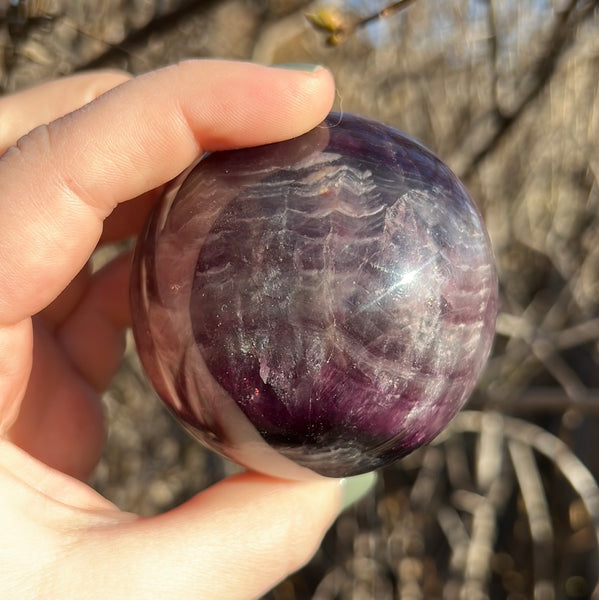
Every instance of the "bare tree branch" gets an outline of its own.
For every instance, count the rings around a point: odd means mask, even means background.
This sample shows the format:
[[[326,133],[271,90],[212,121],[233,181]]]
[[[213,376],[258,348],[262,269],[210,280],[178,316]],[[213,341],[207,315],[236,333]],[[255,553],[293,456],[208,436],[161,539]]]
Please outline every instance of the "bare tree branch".
[[[572,40],[575,34],[577,26],[593,13],[594,9],[599,5],[598,0],[591,0],[587,2],[577,12],[578,0],[570,0],[567,6],[561,11],[557,13],[554,24],[546,45],[548,50],[539,60],[536,67],[532,85],[528,91],[512,111],[504,114],[497,105],[493,108],[491,116],[495,124],[495,131],[491,136],[475,153],[461,174],[463,178],[467,179],[472,176],[481,163],[491,154],[532,102],[538,97],[548,84],[556,70],[559,60],[565,49]]]
[[[400,0],[391,4],[371,15],[350,21],[349,17],[333,10],[327,9],[305,15],[306,18],[315,29],[325,32],[327,34],[326,43],[330,46],[336,46],[344,42],[348,37],[369,24],[392,15],[408,7],[416,1],[414,0]]]
[[[220,0],[204,0],[199,7],[197,0],[187,0],[171,12],[157,16],[141,28],[130,31],[125,38],[119,44],[106,44],[106,51],[89,61],[77,66],[74,72],[102,68],[120,57],[136,55],[135,46],[146,43],[150,35],[160,34],[173,29],[182,21],[189,18],[191,13],[199,8],[203,11],[216,3]],[[83,35],[89,35],[83,31]]]

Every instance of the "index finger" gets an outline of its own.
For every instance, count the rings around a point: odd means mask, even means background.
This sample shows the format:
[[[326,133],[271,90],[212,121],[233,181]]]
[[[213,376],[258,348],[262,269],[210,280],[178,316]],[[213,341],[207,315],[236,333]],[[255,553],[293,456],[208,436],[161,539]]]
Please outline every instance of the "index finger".
[[[330,73],[320,68],[312,72],[279,69],[252,64],[220,61],[190,61],[147,74],[127,82],[65,117],[34,130],[0,157],[0,220],[3,230],[0,249],[0,325],[10,325],[38,312],[55,298],[87,261],[101,234],[103,221],[118,204],[154,188],[173,178],[204,152],[275,142],[302,134],[323,120],[331,106],[334,92]]]

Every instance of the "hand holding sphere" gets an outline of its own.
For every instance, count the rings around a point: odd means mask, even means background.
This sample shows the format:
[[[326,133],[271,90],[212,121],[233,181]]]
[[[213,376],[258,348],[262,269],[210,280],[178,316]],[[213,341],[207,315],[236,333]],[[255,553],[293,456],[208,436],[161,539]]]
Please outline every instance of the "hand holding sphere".
[[[95,272],[87,263],[95,247],[138,235],[148,211],[165,185],[204,153],[276,142],[308,132],[326,116],[335,93],[332,78],[326,70],[293,71],[227,61],[189,61],[134,78],[114,72],[91,72],[45,84],[1,99],[0,218],[3,233],[0,247],[0,517],[3,523],[0,598],[147,598],[175,599],[195,597],[246,600],[261,597],[286,575],[306,563],[343,506],[364,494],[374,477],[343,482],[321,478],[304,481],[284,481],[248,471],[226,478],[163,514],[141,518],[112,504],[85,483],[103,450],[106,435],[100,399],[122,360],[125,331],[130,323],[129,282],[131,258],[127,251]]]

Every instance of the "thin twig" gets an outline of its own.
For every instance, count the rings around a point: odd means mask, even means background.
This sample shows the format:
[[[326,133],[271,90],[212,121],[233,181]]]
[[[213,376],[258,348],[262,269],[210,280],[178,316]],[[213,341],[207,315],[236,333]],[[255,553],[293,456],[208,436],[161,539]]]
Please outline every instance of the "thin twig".
[[[546,52],[540,59],[535,70],[534,82],[515,108],[509,113],[503,113],[495,105],[492,110],[492,117],[496,124],[495,131],[479,150],[473,156],[461,174],[464,179],[471,177],[483,160],[496,149],[499,143],[511,129],[528,107],[541,93],[546,87],[556,70],[560,58],[565,48],[572,38],[575,30],[575,25],[583,21],[587,16],[591,15],[595,7],[599,4],[599,0],[590,0],[579,12],[576,19],[570,19],[578,6],[578,0],[570,0],[567,6],[557,14],[551,34],[548,39]]]
[[[399,0],[370,15],[350,21],[346,17],[331,11],[323,11],[316,13],[310,13],[305,15],[307,19],[313,27],[328,34],[326,41],[329,46],[336,46],[342,43],[351,35],[371,23],[388,17],[395,13],[400,12],[415,2],[417,0]]]
[[[516,440],[508,440],[508,448],[521,492],[533,544],[533,560],[535,581],[534,590],[534,600],[551,600],[555,598],[555,588],[552,580],[553,550],[554,538],[549,506],[539,471],[532,450],[528,445]]]
[[[581,499],[590,516],[593,525],[597,545],[599,545],[599,485],[589,470],[564,442],[552,434],[538,426],[520,419],[503,416],[503,429],[507,438],[514,439],[530,446],[553,462]],[[484,413],[475,411],[462,411],[454,420],[451,427],[458,431],[479,433],[481,428]]]
[[[493,0],[488,0],[487,18],[489,33],[488,39],[489,55],[489,60],[491,71],[491,88],[495,111],[501,114],[504,114],[500,107],[499,98],[499,88],[498,37],[497,22],[495,8]]]
[[[501,398],[497,403],[502,412],[507,413],[525,415],[545,414],[549,413],[556,414],[562,414],[570,409],[574,409],[585,415],[599,416],[599,390],[585,388],[584,396],[574,400],[570,397],[560,388],[556,387],[537,387],[529,388],[523,393]],[[470,403],[471,408],[483,408],[489,403],[486,398],[479,399],[474,397]]]

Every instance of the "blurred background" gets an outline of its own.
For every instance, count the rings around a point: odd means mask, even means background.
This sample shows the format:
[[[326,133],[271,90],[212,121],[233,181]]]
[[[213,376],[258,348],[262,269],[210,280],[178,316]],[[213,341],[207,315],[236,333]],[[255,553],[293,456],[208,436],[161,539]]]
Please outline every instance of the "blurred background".
[[[43,80],[94,68],[118,67],[136,74],[189,57],[248,59],[264,63],[304,62],[325,64],[334,73],[338,87],[336,109],[371,116],[403,130],[430,147],[462,177],[485,218],[494,245],[500,281],[500,305],[495,346],[483,378],[465,410],[436,442],[381,472],[376,492],[339,518],[312,562],[265,597],[271,600],[503,599],[599,599],[599,28],[599,0],[406,0],[402,1],[321,0],[318,4],[301,0],[47,0],[0,0],[0,92],[9,93]],[[202,449],[167,414],[148,385],[130,343],[125,364],[105,398],[110,427],[107,449],[94,479],[95,487],[125,510],[151,515],[173,507],[236,468]],[[100,262],[119,250],[109,247],[94,259]]]

